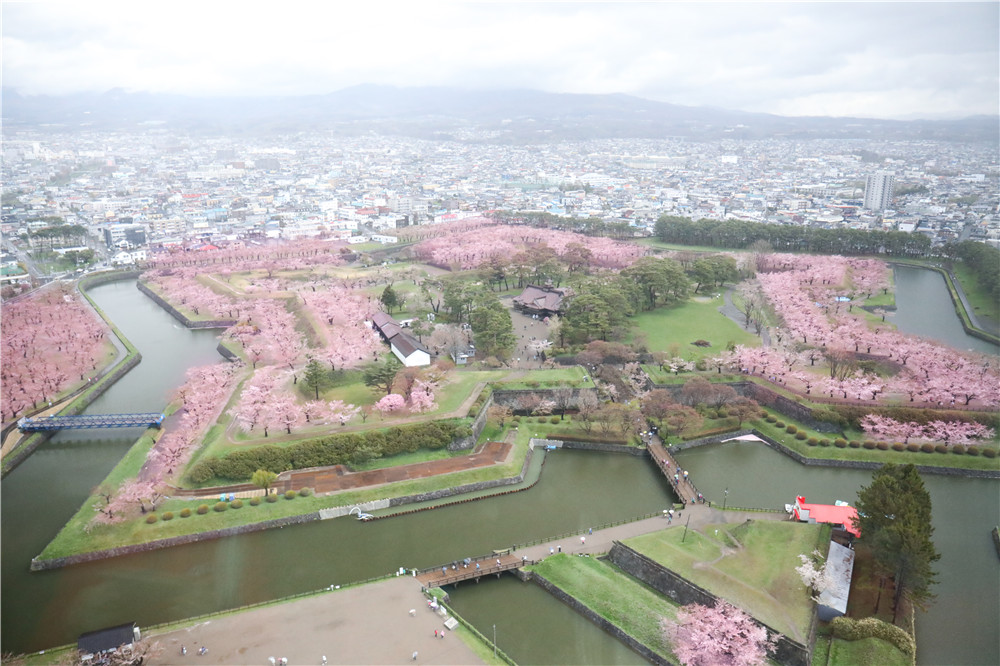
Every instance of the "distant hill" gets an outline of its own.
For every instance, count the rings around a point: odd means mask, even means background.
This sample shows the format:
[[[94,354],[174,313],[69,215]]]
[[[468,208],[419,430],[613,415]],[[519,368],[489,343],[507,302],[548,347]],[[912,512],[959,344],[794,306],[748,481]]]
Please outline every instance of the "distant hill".
[[[622,94],[598,95],[549,93],[527,90],[488,91],[438,87],[403,88],[363,84],[324,95],[290,97],[212,98],[117,91],[59,96],[23,96],[12,90],[3,89],[1,114],[7,131],[25,127],[66,130],[89,128],[121,130],[158,126],[197,132],[238,134],[332,130],[349,136],[373,132],[428,138],[454,138],[459,140],[522,143],[599,138],[659,138],[674,136],[696,139],[789,137],[798,139],[819,138],[894,139],[998,142],[1000,135],[998,116],[980,116],[957,120],[892,121],[856,118],[792,117],[661,103]]]

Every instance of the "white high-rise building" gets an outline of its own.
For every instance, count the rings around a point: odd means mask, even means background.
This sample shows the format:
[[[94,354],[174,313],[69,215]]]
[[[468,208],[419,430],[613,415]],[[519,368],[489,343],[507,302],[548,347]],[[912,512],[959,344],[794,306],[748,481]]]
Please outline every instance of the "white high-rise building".
[[[866,182],[864,201],[864,208],[870,210],[882,210],[889,208],[893,195],[895,180],[895,176],[893,173],[884,171],[868,176]]]

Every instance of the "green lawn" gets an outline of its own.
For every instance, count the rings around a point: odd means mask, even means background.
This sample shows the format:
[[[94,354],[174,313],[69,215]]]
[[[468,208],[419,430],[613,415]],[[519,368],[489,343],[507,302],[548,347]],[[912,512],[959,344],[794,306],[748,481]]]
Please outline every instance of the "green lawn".
[[[804,640],[810,623],[813,602],[794,570],[800,563],[798,555],[818,548],[824,553],[829,539],[829,528],[825,526],[763,520],[739,524],[722,524],[708,527],[701,533],[692,531],[677,527],[627,540],[626,544],[698,585],[729,601],[775,629],[799,641]]]
[[[829,650],[829,659],[828,663],[832,666],[853,666],[861,664],[877,664],[881,666],[911,666],[911,660],[894,646],[886,641],[874,637],[853,641],[848,641],[837,638],[832,639]]]
[[[759,346],[760,340],[756,336],[746,332],[717,310],[723,303],[722,297],[705,300],[690,300],[676,306],[660,308],[639,314],[632,318],[632,339],[639,335],[644,336],[649,350],[675,353],[688,361],[718,355],[731,343],[735,345]],[[708,347],[698,347],[690,344],[697,340],[706,340],[712,345]]]
[[[674,619],[678,606],[671,601],[611,565],[592,558],[560,554],[546,558],[539,564],[528,567],[568,594],[657,653],[676,663],[675,658],[661,628],[661,621],[665,618]]]
[[[576,365],[556,368],[531,370],[523,376],[513,379],[501,379],[494,382],[495,388],[500,389],[553,388],[564,387],[585,388],[594,386],[589,380],[584,380],[586,373],[581,366]]]
[[[963,262],[956,262],[953,267],[953,272],[975,313],[987,331],[997,334],[1000,327],[1000,303],[981,287],[973,272]]]

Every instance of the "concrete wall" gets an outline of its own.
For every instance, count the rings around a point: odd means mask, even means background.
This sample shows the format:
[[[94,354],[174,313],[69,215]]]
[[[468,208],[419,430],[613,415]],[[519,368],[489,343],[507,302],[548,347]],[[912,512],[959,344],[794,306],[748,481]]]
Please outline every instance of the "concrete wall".
[[[703,605],[714,606],[718,598],[713,594],[638,552],[616,541],[606,558],[625,572],[682,605],[697,603]],[[769,637],[777,637],[777,645],[769,655],[771,659],[784,666],[810,666],[812,649],[815,639],[816,618],[814,612],[807,644],[799,643],[781,634],[765,624],[754,620],[759,625],[767,630]]]

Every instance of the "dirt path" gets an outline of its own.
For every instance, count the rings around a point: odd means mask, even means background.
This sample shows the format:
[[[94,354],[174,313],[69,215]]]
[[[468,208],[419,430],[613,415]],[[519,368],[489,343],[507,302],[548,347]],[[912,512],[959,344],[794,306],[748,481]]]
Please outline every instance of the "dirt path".
[[[267,666],[269,657],[287,658],[289,665],[320,664],[324,655],[329,664],[399,664],[410,662],[413,651],[418,652],[417,664],[484,664],[462,640],[444,627],[443,619],[429,609],[415,579],[405,576],[366,585],[352,587],[304,599],[210,619],[189,628],[151,636],[164,647],[164,653],[146,663],[157,665],[167,664],[222,665],[250,664]],[[208,654],[200,656],[196,652],[203,646],[208,647]],[[435,630],[445,632],[446,638],[435,638]],[[182,645],[188,649],[186,657],[179,654]]]

